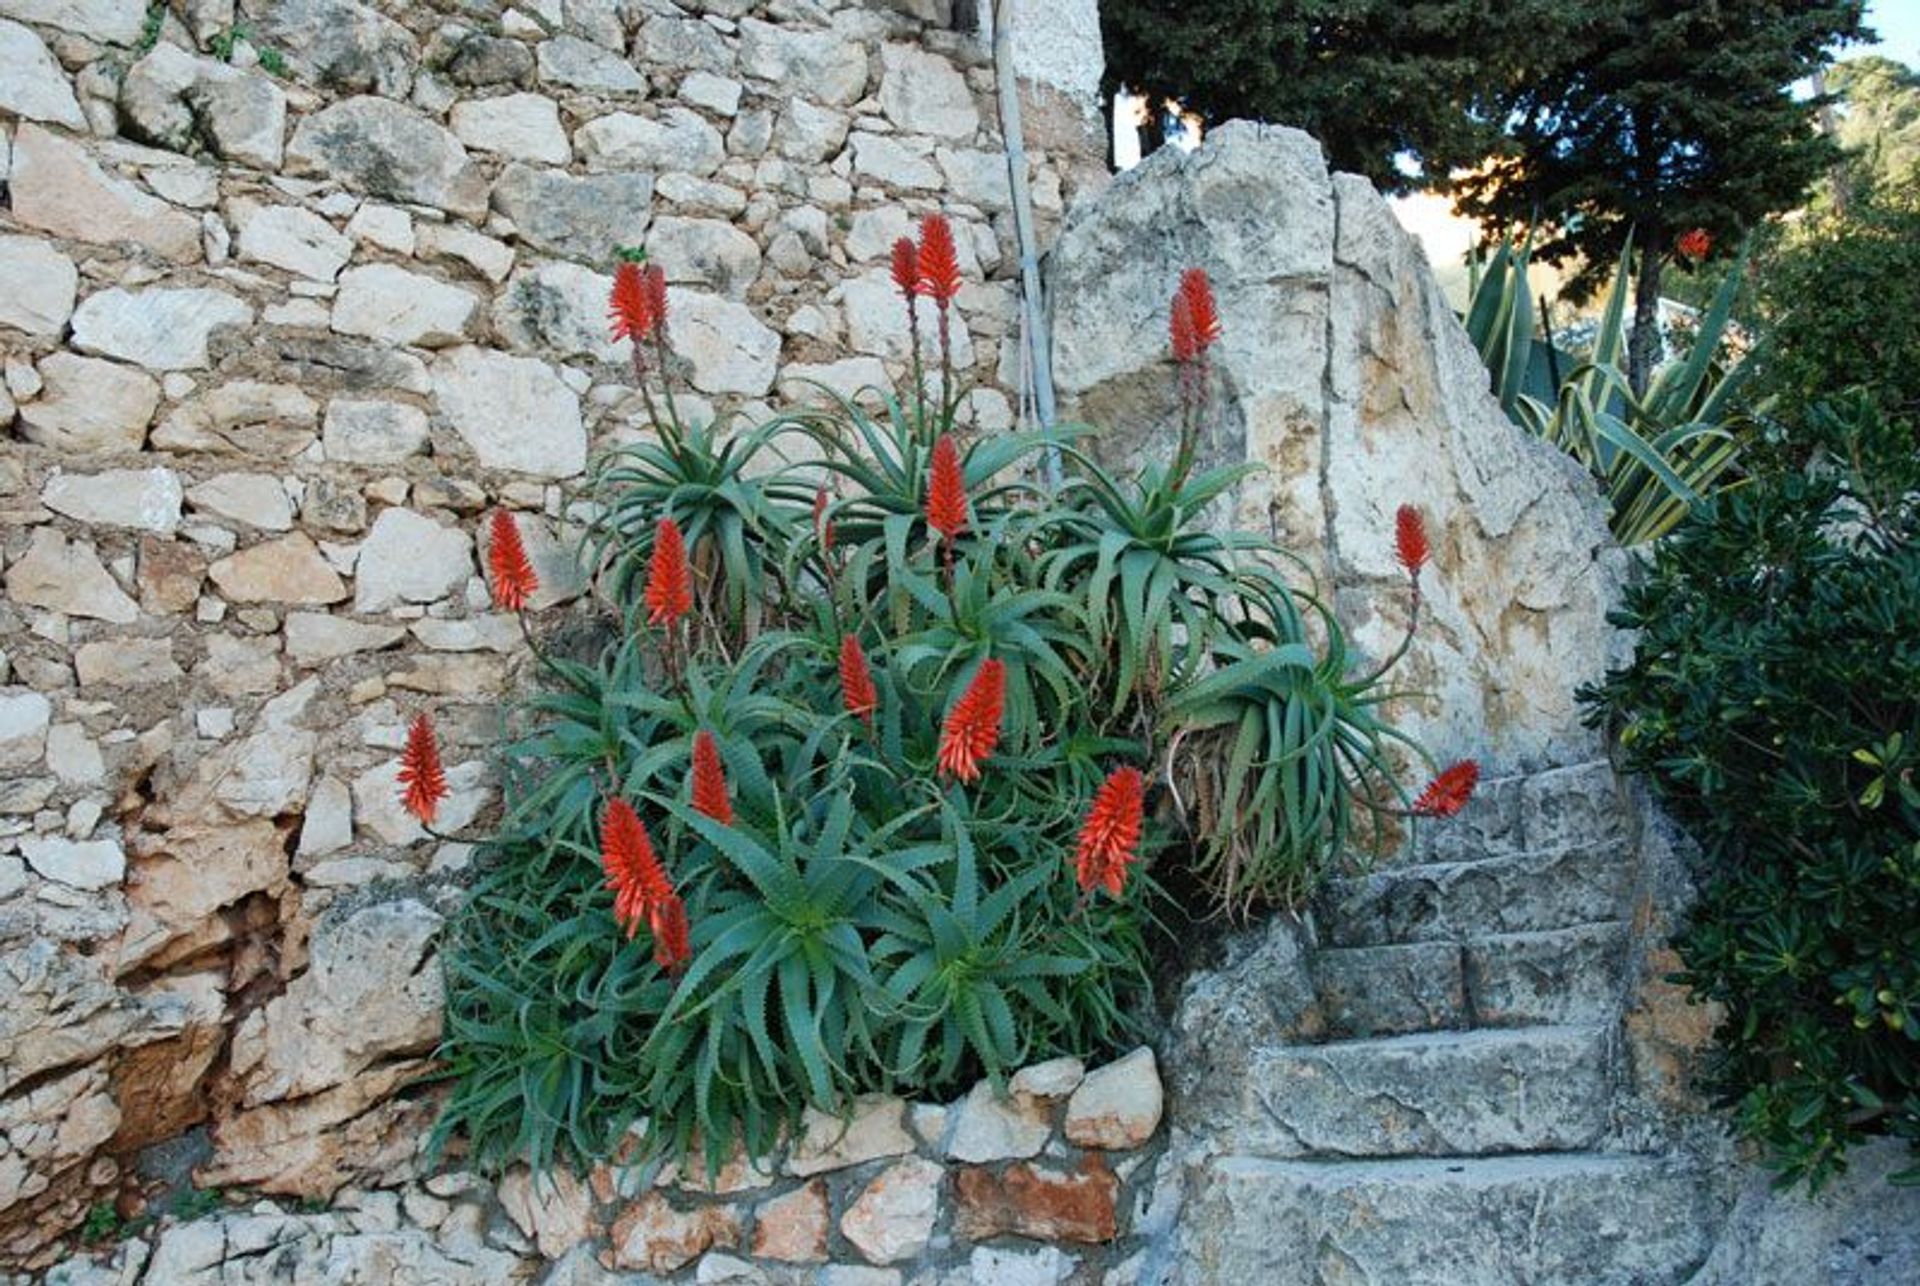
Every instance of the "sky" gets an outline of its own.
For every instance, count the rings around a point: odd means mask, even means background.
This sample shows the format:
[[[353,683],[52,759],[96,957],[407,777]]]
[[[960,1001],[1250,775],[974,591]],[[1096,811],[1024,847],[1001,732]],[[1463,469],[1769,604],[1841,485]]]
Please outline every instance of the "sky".
[[[1881,43],[1874,47],[1854,46],[1844,51],[1842,56],[1853,56],[1870,52],[1895,59],[1920,68],[1920,0],[1872,0],[1868,7],[1868,23],[1880,35]]]

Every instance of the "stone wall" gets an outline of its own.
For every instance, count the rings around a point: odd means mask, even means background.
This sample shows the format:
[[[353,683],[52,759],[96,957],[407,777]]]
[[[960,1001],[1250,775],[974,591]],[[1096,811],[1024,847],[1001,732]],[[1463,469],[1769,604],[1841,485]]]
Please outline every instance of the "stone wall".
[[[518,510],[553,608],[580,593],[562,544],[588,456],[639,432],[641,404],[604,320],[614,247],[643,244],[673,284],[670,339],[691,412],[763,414],[790,375],[849,390],[900,369],[908,337],[884,257],[921,211],[953,215],[970,284],[959,300],[954,340],[981,430],[1009,424],[1018,362],[1007,184],[985,47],[945,0],[172,0],[0,0],[0,585],[0,980],[0,1263],[35,1263],[143,1158],[166,1152],[200,1184],[322,1199],[355,1182],[405,1182],[430,1108],[410,1086],[436,1042],[440,996],[434,946],[471,856],[463,845],[430,841],[398,807],[392,775],[405,724],[431,709],[450,747],[453,830],[491,806],[486,757],[523,659],[514,622],[488,612],[474,532],[490,506]],[[1078,191],[1104,181],[1093,106],[1078,89],[1035,78],[1031,178],[1044,232]]]
[[[847,1119],[809,1112],[791,1145],[755,1164],[739,1157],[713,1174],[658,1165],[603,1164],[581,1179],[562,1169],[538,1179],[518,1168],[493,1185],[456,1169],[374,1190],[347,1190],[326,1214],[303,1213],[271,1201],[197,1220],[178,1221],[100,1255],[76,1257],[54,1267],[49,1286],[340,1286],[437,1286],[540,1281],[545,1286],[641,1286],[671,1277],[748,1286],[1051,1286],[1067,1281],[1136,1283],[1152,1247],[1146,1234],[1164,1214],[1162,1088],[1153,1053],[1143,1048],[1091,1072],[1076,1059],[1058,1059],[1018,1071],[1001,1092],[983,1081],[954,1105],[912,1104],[883,1095],[861,1099]]]

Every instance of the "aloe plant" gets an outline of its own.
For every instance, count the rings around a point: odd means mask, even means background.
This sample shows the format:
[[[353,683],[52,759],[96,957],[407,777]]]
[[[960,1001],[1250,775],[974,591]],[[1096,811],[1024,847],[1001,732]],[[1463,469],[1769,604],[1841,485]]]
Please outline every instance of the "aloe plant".
[[[1385,664],[1363,667],[1293,557],[1262,536],[1212,531],[1204,511],[1246,472],[1151,464],[1117,477],[1076,449],[1074,431],[992,435],[958,446],[951,400],[936,405],[915,389],[839,398],[729,435],[669,416],[600,465],[586,543],[612,630],[597,655],[545,658],[556,683],[520,704],[503,758],[505,805],[448,936],[446,1026],[438,1066],[450,1085],[435,1140],[463,1136],[471,1165],[593,1163],[614,1154],[705,1156],[710,1176],[738,1147],[761,1158],[797,1129],[804,1108],[839,1112],[866,1091],[945,1097],[1040,1057],[1101,1055],[1138,1043],[1152,1014],[1149,944],[1164,897],[1152,871],[1162,861],[1231,911],[1308,895],[1350,839],[1377,832],[1380,817],[1447,816],[1460,807],[1415,800],[1398,775],[1424,756],[1386,717]],[[1189,426],[1201,420],[1206,347],[1220,336],[1203,277],[1186,276],[1175,337]],[[616,285],[614,305],[629,338],[657,337],[665,304]],[[1396,541],[1415,605],[1428,548],[1416,511],[1405,509]],[[1072,471],[1057,492],[1023,479],[1023,465],[1053,451]],[[507,549],[492,557],[495,579],[533,579]],[[412,781],[437,782],[427,756]],[[921,279],[899,274],[910,302]]]
[[[1565,375],[1550,402],[1525,392],[1525,381],[1539,348],[1527,278],[1531,245],[1524,241],[1501,244],[1484,266],[1475,264],[1473,293],[1464,324],[1490,372],[1493,390],[1514,423],[1566,452],[1594,475],[1608,503],[1610,527],[1623,546],[1647,543],[1666,534],[1706,497],[1737,482],[1740,448],[1752,421],[1736,400],[1752,369],[1746,357],[1724,365],[1717,360],[1742,273],[1730,272],[1704,315],[1690,354],[1657,370],[1643,395],[1632,393],[1626,365],[1629,244],[1624,248],[1599,320],[1592,356]]]

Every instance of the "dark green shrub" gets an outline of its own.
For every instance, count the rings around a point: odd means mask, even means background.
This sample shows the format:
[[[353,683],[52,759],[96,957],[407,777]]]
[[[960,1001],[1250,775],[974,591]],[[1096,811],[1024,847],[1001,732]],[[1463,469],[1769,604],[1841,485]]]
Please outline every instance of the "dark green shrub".
[[[1764,339],[1759,353],[1756,397],[1774,396],[1780,422],[1790,427],[1804,421],[1810,408],[1831,394],[1847,389],[1863,389],[1891,414],[1920,423],[1920,178],[1861,197],[1845,215],[1831,211],[1811,215],[1761,267],[1758,284]]]
[[[1920,468],[1909,428],[1858,399],[1812,417],[1803,439],[1816,452],[1807,469],[1764,477],[1730,493],[1655,549],[1649,574],[1628,595],[1620,622],[1641,632],[1636,660],[1587,696],[1595,716],[1613,721],[1631,767],[1646,773],[1704,848],[1701,896],[1679,945],[1688,986],[1727,1007],[1716,1067],[1718,1087],[1786,1179],[1819,1183],[1843,1166],[1846,1149],[1871,1134],[1920,1139],[1920,737]]]

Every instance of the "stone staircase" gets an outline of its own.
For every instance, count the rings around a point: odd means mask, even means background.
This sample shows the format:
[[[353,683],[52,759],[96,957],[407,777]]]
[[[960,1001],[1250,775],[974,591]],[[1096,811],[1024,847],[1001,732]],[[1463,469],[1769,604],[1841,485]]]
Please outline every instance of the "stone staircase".
[[[1318,946],[1307,957],[1323,1043],[1276,1042],[1248,1050],[1236,1104],[1211,1133],[1224,1152],[1203,1164],[1183,1218],[1205,1234],[1188,1238],[1177,1280],[1235,1286],[1656,1286],[1686,1281],[1709,1254],[1716,1211],[1693,1166],[1621,1124],[1632,1093],[1620,1027],[1634,970],[1632,916],[1641,883],[1630,826],[1612,774],[1603,763],[1493,783],[1454,828],[1439,831],[1405,862],[1334,883],[1315,912]]]

